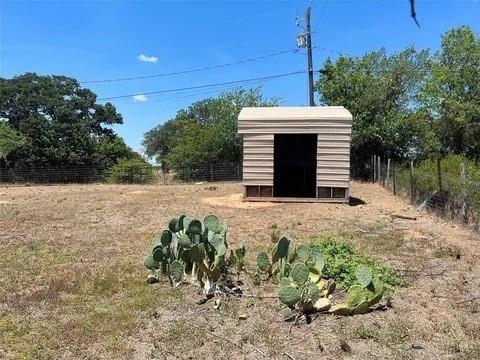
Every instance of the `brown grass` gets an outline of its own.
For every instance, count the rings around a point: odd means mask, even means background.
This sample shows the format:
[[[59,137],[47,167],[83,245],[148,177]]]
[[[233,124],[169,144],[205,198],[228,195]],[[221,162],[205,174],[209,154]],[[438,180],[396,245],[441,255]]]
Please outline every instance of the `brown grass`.
[[[479,235],[423,213],[417,221],[392,219],[392,213],[414,214],[414,209],[399,199],[393,197],[377,185],[353,183],[352,194],[367,203],[359,206],[332,204],[282,204],[266,207],[239,206],[237,197],[242,188],[237,184],[216,184],[216,190],[210,190],[203,185],[127,186],[109,185],[14,187],[0,189],[0,358],[42,359],[53,358],[189,358],[323,358],[434,358],[478,358],[480,354],[480,324],[477,301],[467,301],[480,295]],[[248,262],[253,265],[255,252],[270,246],[272,237],[286,235],[297,243],[316,235],[330,235],[341,237],[362,253],[373,256],[402,271],[411,285],[397,291],[393,298],[393,309],[343,319],[322,315],[310,324],[294,327],[282,322],[277,302],[273,299],[224,300],[219,310],[214,310],[211,302],[198,306],[196,289],[187,287],[171,288],[166,281],[152,286],[145,283],[146,272],[141,262],[154,235],[160,232],[170,218],[185,212],[201,218],[212,211],[230,224],[230,241],[235,244],[242,240],[248,245]],[[353,351],[347,355],[339,345],[343,338]],[[258,293],[271,293],[275,288],[255,288]],[[247,314],[247,320],[238,320],[240,314]]]

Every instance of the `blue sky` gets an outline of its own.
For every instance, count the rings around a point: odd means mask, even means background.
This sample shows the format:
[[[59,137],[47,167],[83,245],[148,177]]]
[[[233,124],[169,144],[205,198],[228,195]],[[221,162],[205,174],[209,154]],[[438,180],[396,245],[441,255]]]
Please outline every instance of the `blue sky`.
[[[417,14],[422,28],[417,28],[410,18],[408,0],[378,0],[262,1],[219,1],[213,2],[153,1],[15,1],[0,0],[0,76],[8,78],[28,71],[43,74],[60,74],[74,77],[81,81],[141,76],[179,71],[224,64],[296,48],[295,35],[302,29],[295,25],[295,16],[303,16],[305,7],[312,3],[313,45],[317,47],[314,51],[314,65],[317,70],[328,56],[336,58],[339,53],[358,55],[383,47],[390,51],[400,50],[410,45],[420,48],[439,49],[441,34],[453,27],[467,24],[480,33],[480,0],[417,0]],[[239,65],[182,75],[131,81],[87,84],[100,98],[225,82],[287,73],[306,69],[306,56],[302,53],[289,53]],[[119,99],[112,101],[124,118],[124,124],[114,128],[134,149],[141,150],[141,141],[144,132],[174,116],[177,111],[202,98],[218,94],[220,88],[206,89],[143,97]],[[262,85],[265,96],[282,96],[285,105],[307,105],[306,75],[302,74],[251,84]]]

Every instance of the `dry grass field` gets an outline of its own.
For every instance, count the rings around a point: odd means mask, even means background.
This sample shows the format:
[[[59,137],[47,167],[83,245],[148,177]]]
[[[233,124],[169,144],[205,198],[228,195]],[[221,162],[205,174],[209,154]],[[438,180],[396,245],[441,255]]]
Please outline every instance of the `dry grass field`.
[[[354,206],[334,204],[242,204],[236,195],[242,190],[239,184],[196,185],[140,186],[88,185],[0,187],[0,358],[41,359],[116,358],[139,359],[321,359],[349,358],[354,359],[480,359],[480,259],[479,234],[427,214],[420,214],[416,221],[391,218],[392,214],[413,215],[416,211],[402,200],[395,198],[378,185],[353,183],[352,195],[366,203]],[[146,284],[146,271],[142,263],[143,256],[148,252],[152,238],[165,227],[169,219],[183,213],[201,217],[211,212],[230,223],[230,243],[245,242],[248,248],[248,262],[253,267],[255,252],[271,245],[271,229],[275,226],[296,244],[318,235],[334,235],[353,245],[359,253],[366,254],[395,268],[404,275],[408,285],[395,291],[390,309],[351,317],[319,316],[313,322],[296,326],[283,322],[276,299],[247,298],[224,300],[217,311],[211,301],[197,306],[198,295],[193,287],[171,288],[166,281],[153,285]],[[275,292],[274,288],[263,286],[244,290],[259,295]],[[340,345],[343,339],[352,350],[347,353]],[[239,314],[246,314],[246,320],[239,320]]]

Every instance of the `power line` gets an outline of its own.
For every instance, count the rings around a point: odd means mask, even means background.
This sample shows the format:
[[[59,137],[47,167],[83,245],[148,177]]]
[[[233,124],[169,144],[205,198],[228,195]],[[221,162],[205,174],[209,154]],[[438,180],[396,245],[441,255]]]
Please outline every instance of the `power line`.
[[[196,30],[208,27],[212,25],[225,24],[225,23],[230,24],[234,22],[238,22],[260,18],[260,17],[269,16],[292,11],[296,9],[298,10],[298,7],[290,8],[272,11],[264,13],[259,13],[252,16],[227,19],[218,21],[211,21],[207,23],[202,24],[194,25],[190,27],[182,28],[182,30]]]
[[[161,94],[181,91],[213,87],[221,85],[228,85],[239,84],[247,82],[255,81],[268,80],[305,73],[304,69],[299,71],[262,77],[260,77],[247,79],[218,83],[201,85],[181,88],[161,90],[157,91],[146,92],[115,96],[100,98],[96,100],[102,101],[118,99],[131,97],[139,95],[145,95]]]
[[[289,53],[294,53],[298,51],[298,49],[289,49],[269,54],[250,58],[229,63],[222,64],[187,70],[173,72],[141,76],[119,78],[107,79],[85,81],[79,82],[82,84],[103,83],[108,82],[115,82],[137,80],[145,79],[178,75],[186,74],[216,69],[247,63],[262,60],[268,58],[286,54]]]

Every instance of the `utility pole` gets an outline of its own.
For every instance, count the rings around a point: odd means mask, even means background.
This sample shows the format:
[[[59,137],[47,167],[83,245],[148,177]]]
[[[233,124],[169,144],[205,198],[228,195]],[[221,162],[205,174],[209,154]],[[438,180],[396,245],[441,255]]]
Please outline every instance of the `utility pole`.
[[[306,8],[304,20],[305,22],[305,27],[304,32],[297,36],[297,47],[302,48],[307,48],[307,63],[308,85],[308,90],[309,106],[315,106],[314,97],[313,71],[312,48],[311,25],[311,8],[310,6]],[[297,26],[299,26],[299,19],[297,16]]]
[[[311,20],[310,22],[311,14],[311,8],[310,6],[306,8],[305,19],[306,24],[307,46],[307,55],[308,77],[308,82],[309,102],[309,106],[315,106],[314,99],[313,71],[312,51],[311,30]]]

